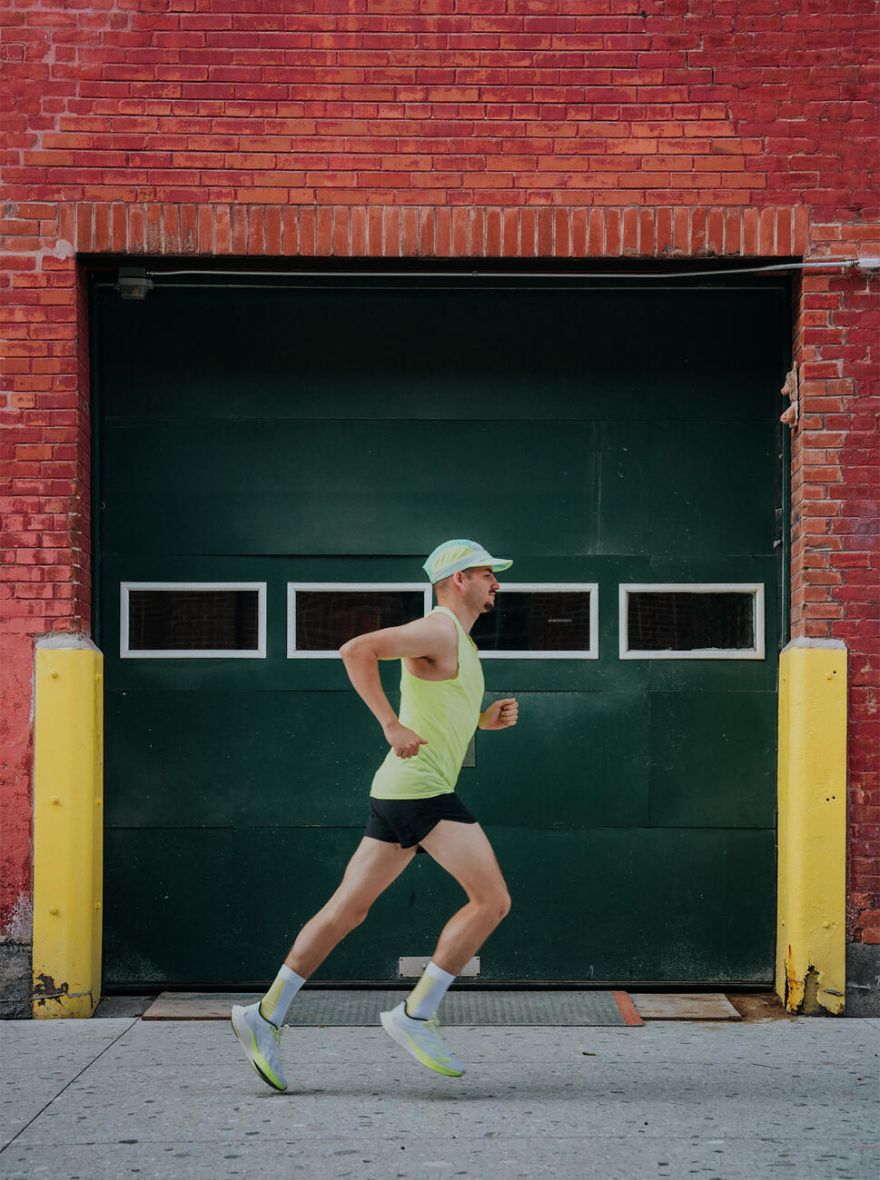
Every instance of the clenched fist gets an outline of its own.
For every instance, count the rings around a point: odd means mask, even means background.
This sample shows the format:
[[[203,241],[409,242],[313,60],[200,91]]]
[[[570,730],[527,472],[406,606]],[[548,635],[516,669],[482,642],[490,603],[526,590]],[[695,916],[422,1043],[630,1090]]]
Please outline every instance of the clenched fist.
[[[422,738],[412,730],[402,725],[398,720],[387,724],[384,728],[386,738],[397,756],[403,759],[412,757],[418,754],[421,745],[428,744],[427,740]]]
[[[479,727],[484,730],[500,730],[516,725],[518,718],[518,701],[514,698],[508,698],[493,702],[481,715]]]

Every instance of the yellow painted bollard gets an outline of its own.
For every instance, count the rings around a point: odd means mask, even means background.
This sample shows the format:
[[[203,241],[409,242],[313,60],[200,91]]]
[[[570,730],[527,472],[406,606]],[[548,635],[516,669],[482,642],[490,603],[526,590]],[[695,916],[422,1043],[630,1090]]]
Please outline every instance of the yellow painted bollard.
[[[808,1014],[842,1014],[845,1002],[846,780],[847,652],[843,642],[797,639],[784,648],[780,660],[778,800],[778,890],[776,990],[789,1012]]]
[[[91,1017],[100,998],[102,921],[103,817],[103,656],[88,639],[72,635],[56,635],[39,642],[36,650],[35,699],[33,1011],[34,1018]]]

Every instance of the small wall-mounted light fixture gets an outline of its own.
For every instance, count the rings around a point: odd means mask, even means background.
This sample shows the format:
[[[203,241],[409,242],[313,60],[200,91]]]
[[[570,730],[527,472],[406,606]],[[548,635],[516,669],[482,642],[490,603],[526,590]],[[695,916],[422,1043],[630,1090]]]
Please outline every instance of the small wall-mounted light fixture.
[[[118,273],[117,288],[122,299],[143,301],[154,285],[152,280],[148,278],[145,270],[141,268],[120,268]]]

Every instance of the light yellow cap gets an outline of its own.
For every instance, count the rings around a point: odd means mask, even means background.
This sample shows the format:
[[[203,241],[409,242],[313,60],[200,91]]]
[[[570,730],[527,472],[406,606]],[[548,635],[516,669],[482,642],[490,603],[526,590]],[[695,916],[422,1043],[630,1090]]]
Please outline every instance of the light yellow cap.
[[[488,567],[494,572],[500,572],[509,568],[513,564],[511,559],[493,557],[481,544],[465,539],[454,539],[443,542],[435,548],[422,566],[433,585],[460,570],[478,567]]]

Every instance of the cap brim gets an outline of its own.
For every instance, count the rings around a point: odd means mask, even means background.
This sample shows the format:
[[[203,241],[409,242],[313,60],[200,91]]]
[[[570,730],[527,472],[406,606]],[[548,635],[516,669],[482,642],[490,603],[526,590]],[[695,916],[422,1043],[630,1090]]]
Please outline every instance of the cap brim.
[[[481,558],[477,558],[473,560],[465,559],[459,563],[454,563],[449,567],[443,568],[430,574],[426,565],[422,567],[428,575],[432,584],[442,581],[460,571],[471,569],[487,568],[496,573],[509,569],[513,563],[512,559],[501,559],[485,553]]]
[[[514,562],[510,559],[502,559],[490,557],[488,561],[483,560],[464,568],[483,568],[487,567],[493,572],[501,572],[510,568]]]

